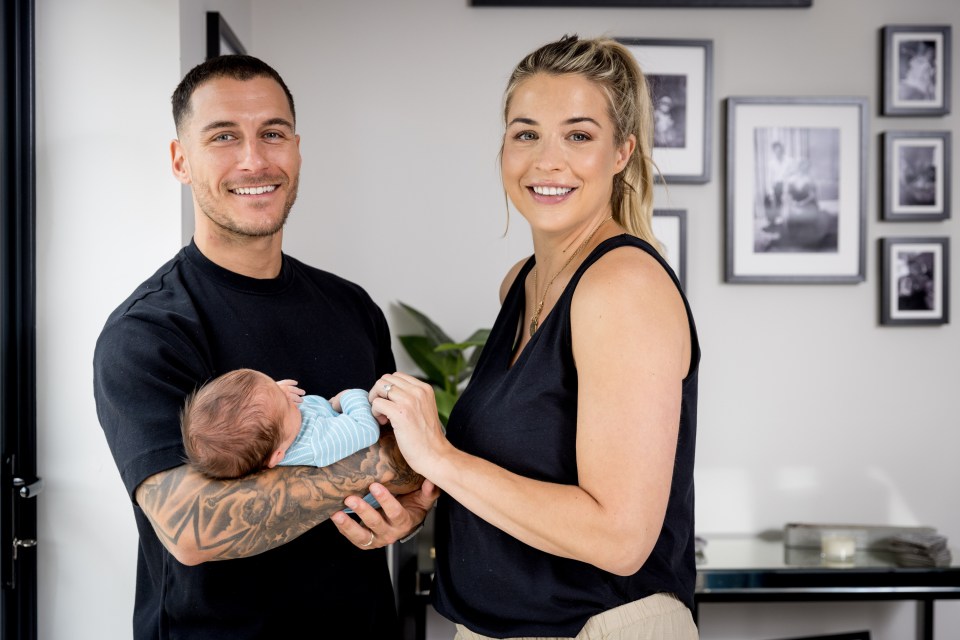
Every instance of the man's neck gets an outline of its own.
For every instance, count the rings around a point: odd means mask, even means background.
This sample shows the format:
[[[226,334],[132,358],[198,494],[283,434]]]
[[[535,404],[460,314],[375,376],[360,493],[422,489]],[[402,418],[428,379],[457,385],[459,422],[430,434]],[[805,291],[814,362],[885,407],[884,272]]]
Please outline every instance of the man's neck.
[[[280,273],[282,261],[282,230],[272,236],[257,238],[232,238],[198,229],[194,237],[195,244],[204,256],[219,266],[235,273],[257,279],[269,279],[277,277]]]

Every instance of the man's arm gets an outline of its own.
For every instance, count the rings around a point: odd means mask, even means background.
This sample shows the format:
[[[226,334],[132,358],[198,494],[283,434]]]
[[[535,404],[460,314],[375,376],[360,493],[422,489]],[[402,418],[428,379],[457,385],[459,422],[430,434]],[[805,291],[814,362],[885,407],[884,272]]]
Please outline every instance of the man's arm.
[[[388,434],[372,447],[327,467],[277,467],[237,480],[212,480],[184,465],[151,476],[138,486],[136,493],[137,502],[150,520],[161,542],[176,559],[185,565],[196,565],[208,561],[253,556],[293,540],[343,508],[343,499],[350,494],[364,494],[372,481],[382,482],[392,493],[403,494],[419,488],[423,479],[409,468],[400,454],[393,436]]]

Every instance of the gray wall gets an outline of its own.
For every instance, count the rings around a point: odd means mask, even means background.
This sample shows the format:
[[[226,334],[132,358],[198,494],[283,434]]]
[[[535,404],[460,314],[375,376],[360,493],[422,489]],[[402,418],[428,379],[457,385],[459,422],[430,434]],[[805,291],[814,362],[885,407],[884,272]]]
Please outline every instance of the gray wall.
[[[951,495],[960,478],[953,459],[960,446],[954,397],[960,380],[960,338],[956,323],[934,328],[878,327],[877,237],[942,234],[958,248],[960,215],[935,223],[879,222],[879,133],[890,129],[958,129],[960,98],[954,76],[953,114],[940,118],[878,117],[879,28],[887,24],[951,24],[960,38],[960,6],[953,0],[819,0],[808,10],[478,9],[447,0],[328,2],[261,0],[179,3],[168,0],[49,0],[38,4],[39,273],[40,467],[49,487],[41,498],[41,637],[129,638],[136,539],[126,498],[100,432],[89,391],[92,345],[107,313],[181,244],[180,189],[169,173],[169,93],[198,51],[192,17],[209,8],[223,11],[250,51],[277,66],[296,96],[304,162],[301,193],[284,240],[289,253],[361,283],[386,310],[395,334],[411,328],[394,304],[399,300],[418,306],[458,338],[492,322],[497,310],[497,288],[508,266],[531,251],[527,226],[513,211],[507,236],[502,237],[507,215],[496,169],[502,88],[513,64],[529,49],[566,33],[636,37],[703,38],[715,41],[713,178],[708,184],[657,191],[657,207],[688,209],[688,289],[704,349],[697,467],[699,532],[706,535],[752,534],[795,521],[927,524],[960,541],[960,518]],[[871,100],[866,282],[856,285],[732,285],[723,283],[723,135],[720,101],[730,95],[862,95]],[[701,612],[705,639],[749,640],[870,627],[878,640],[912,637],[914,608],[906,603],[827,605],[706,605]],[[938,604],[938,637],[950,637],[960,625],[960,603]],[[960,302],[960,278],[954,277],[949,295]]]

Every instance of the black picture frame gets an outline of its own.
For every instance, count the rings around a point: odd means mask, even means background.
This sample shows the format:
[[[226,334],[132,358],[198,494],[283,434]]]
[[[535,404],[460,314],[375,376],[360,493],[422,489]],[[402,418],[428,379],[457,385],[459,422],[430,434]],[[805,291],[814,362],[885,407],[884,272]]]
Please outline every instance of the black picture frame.
[[[889,25],[882,28],[883,51],[882,82],[882,116],[934,116],[950,114],[951,104],[951,69],[952,29],[950,25]]]
[[[952,136],[950,131],[887,131],[882,134],[883,154],[883,198],[882,219],[888,221],[935,221],[950,218],[951,182],[951,148]]]
[[[208,11],[206,15],[206,59],[227,54],[247,54],[246,49],[220,12]]]
[[[944,237],[888,237],[880,239],[880,266],[881,270],[880,315],[880,325],[916,326],[921,325],[941,325],[949,323],[950,238]]]
[[[732,283],[852,284],[865,280],[865,263],[868,103],[865,97],[832,97],[731,97],[726,100],[726,244],[725,281]]]
[[[835,634],[798,637],[793,637],[783,640],[871,640],[871,633],[867,630],[863,631]]]
[[[713,40],[630,38],[624,37],[616,39],[631,51],[646,76],[654,107],[654,137],[653,160],[659,170],[656,177],[658,182],[696,184],[709,182],[711,175],[711,149],[713,134]]]
[[[484,7],[629,7],[652,8],[808,8],[812,6],[813,0],[471,0],[471,6]]]
[[[687,255],[687,211],[683,209],[655,209],[653,212],[652,223],[654,235],[661,243],[661,253],[676,274],[682,288],[686,291]]]

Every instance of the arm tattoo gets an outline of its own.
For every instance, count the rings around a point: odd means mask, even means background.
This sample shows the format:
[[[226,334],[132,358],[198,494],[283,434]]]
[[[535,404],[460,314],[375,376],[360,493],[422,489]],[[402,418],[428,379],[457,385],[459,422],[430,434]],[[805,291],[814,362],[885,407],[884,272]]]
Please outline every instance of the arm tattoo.
[[[151,476],[138,487],[136,494],[138,502],[149,519],[162,543],[173,553],[175,549],[196,553],[200,561],[239,558],[258,554],[293,540],[344,507],[343,500],[349,494],[364,494],[372,481],[379,481],[398,494],[417,489],[423,480],[403,462],[392,437],[384,437],[378,444],[327,467],[320,468],[301,466],[278,467],[235,480],[215,480],[207,478],[185,465]]]

